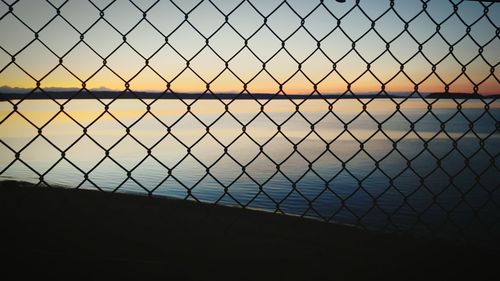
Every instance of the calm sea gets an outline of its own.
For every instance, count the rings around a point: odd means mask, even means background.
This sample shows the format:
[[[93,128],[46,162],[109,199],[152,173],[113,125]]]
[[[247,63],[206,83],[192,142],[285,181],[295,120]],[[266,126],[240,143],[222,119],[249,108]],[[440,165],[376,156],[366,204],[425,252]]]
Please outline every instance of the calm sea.
[[[329,111],[329,104],[322,100],[294,100],[299,106],[287,100],[258,101],[237,99],[227,106],[216,100],[199,100],[187,109],[192,100],[159,100],[150,105],[151,115],[146,109],[151,100],[116,100],[104,113],[104,105],[95,100],[59,100],[68,115],[59,112],[60,106],[49,100],[27,100],[18,105],[18,111],[0,124],[0,141],[20,153],[20,161],[15,161],[15,153],[0,143],[0,179],[16,179],[38,183],[41,174],[48,184],[104,190],[185,198],[228,205],[242,205],[253,208],[319,218],[376,229],[396,230],[447,235],[451,233],[478,236],[493,232],[499,233],[500,209],[500,136],[499,132],[500,104],[496,101],[485,111],[485,104],[479,100],[460,101],[462,110],[457,110],[457,101],[439,99],[430,110],[422,99],[410,99],[402,104],[396,113],[396,103],[386,99],[377,99],[368,104],[365,112],[357,100],[343,99],[337,101]],[[0,101],[0,121],[12,112],[12,104]],[[88,128],[86,135],[76,121]],[[43,127],[41,137],[34,125]]]

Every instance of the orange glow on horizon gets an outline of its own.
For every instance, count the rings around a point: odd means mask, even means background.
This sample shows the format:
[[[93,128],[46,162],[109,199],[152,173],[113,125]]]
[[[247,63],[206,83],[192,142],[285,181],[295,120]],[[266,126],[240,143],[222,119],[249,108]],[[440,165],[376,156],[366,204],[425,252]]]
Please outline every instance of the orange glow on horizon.
[[[138,92],[143,91],[162,92],[167,90],[167,83],[160,78],[152,75],[140,75],[129,82],[129,89]],[[170,84],[170,90],[179,93],[198,93],[207,91],[207,84],[195,76],[185,77],[181,76]],[[82,88],[82,83],[73,76],[56,71],[40,82],[40,88]],[[86,82],[86,88],[90,90],[105,89],[116,91],[125,91],[125,83],[116,76],[109,75],[97,75]],[[252,93],[277,93],[281,90],[279,84],[270,78],[259,77],[247,84],[246,90]],[[20,80],[15,71],[6,71],[0,77],[0,86],[31,89],[36,88],[36,82],[29,78]],[[211,93],[238,93],[244,91],[244,83],[235,79],[228,81],[218,79],[209,83]],[[305,79],[293,79],[283,84],[282,91],[288,94],[310,94],[314,92],[314,85]],[[330,79],[326,79],[317,85],[317,91],[322,94],[341,93],[348,91],[348,84],[336,76]],[[363,76],[357,81],[351,84],[350,88],[353,93],[371,93],[381,91],[382,85],[376,81],[371,81]],[[414,92],[415,85],[401,75],[385,85],[385,91],[389,93],[394,92]],[[418,91],[423,93],[432,92],[445,92],[445,85],[440,81],[431,77],[418,85]],[[478,87],[478,93],[487,95],[499,94],[499,85],[492,76]],[[448,92],[474,93],[474,85],[470,82],[462,79],[450,84]]]

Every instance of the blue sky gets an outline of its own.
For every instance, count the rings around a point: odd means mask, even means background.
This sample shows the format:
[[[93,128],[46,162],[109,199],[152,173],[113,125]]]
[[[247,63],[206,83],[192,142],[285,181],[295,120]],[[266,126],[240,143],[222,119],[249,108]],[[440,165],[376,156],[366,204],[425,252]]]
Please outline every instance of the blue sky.
[[[165,90],[168,82],[172,89],[181,92],[204,91],[209,83],[212,91],[223,92],[242,91],[245,83],[252,92],[277,92],[281,83],[286,93],[311,93],[316,83],[319,92],[345,92],[349,83],[354,92],[380,91],[382,82],[389,91],[411,91],[416,83],[421,91],[443,91],[448,83],[451,91],[472,91],[475,82],[482,93],[498,93],[498,80],[490,74],[491,66],[495,67],[494,74],[498,77],[500,42],[497,32],[500,21],[500,4],[488,4],[488,18],[483,17],[485,7],[478,2],[432,0],[426,3],[426,12],[420,14],[424,3],[414,0],[397,0],[392,8],[389,0],[349,1],[342,3],[331,1],[218,1],[158,1],[146,0],[131,2],[127,0],[107,1],[98,0],[88,1],[75,0],[63,1],[13,0],[0,2],[0,85],[31,88],[40,80],[42,87],[81,87],[83,81],[88,88],[106,87],[119,90],[129,83],[132,90]],[[437,64],[436,75],[428,76],[433,64]],[[485,45],[481,57],[474,59],[478,54],[479,45]],[[408,31],[396,38],[405,28],[404,21],[408,21]],[[405,64],[405,74],[400,72],[400,62]],[[365,73],[368,62],[373,73]],[[416,55],[419,44],[422,44],[422,53]],[[390,43],[390,53],[386,52],[386,41]],[[440,34],[435,34],[437,24],[440,24]],[[466,75],[462,75],[462,65],[466,65]],[[467,37],[466,26],[473,24]],[[375,30],[370,30],[372,19],[375,23]],[[65,68],[59,65],[59,57],[63,60]],[[450,56],[449,44],[455,45]],[[16,64],[11,62],[11,56],[16,56]],[[354,40],[356,52],[351,51]],[[261,72],[263,62],[267,71]],[[454,14],[454,3],[459,7]],[[13,13],[8,12],[12,3]],[[150,67],[145,67],[146,58]],[[225,68],[226,61],[231,71]],[[40,35],[35,41],[35,33]],[[316,48],[319,41],[321,49]]]

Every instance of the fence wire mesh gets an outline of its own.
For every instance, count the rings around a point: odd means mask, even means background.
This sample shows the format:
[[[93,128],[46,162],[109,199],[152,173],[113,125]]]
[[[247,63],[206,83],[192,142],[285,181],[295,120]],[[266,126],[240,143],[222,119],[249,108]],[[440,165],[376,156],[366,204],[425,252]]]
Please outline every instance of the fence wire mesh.
[[[17,98],[5,94],[0,124],[3,129],[0,139],[3,160],[0,175],[6,178],[12,170],[23,169],[36,177],[33,181],[41,185],[55,185],[49,178],[64,162],[79,176],[74,186],[116,192],[133,183],[142,194],[157,195],[175,185],[183,189],[183,198],[318,218],[327,221],[347,221],[361,227],[395,231],[409,231],[420,227],[434,235],[446,227],[466,237],[468,229],[481,227],[491,238],[499,234],[500,195],[498,135],[500,129],[497,96],[480,95],[485,87],[498,92],[499,36],[499,5],[488,1],[343,1],[267,1],[198,1],[54,1],[1,1],[0,82],[11,86],[17,81],[8,73],[17,72],[30,88]],[[78,130],[79,134],[62,145],[46,132],[62,117]],[[101,111],[84,121],[71,109],[72,103],[84,94]],[[60,92],[49,89],[51,77],[62,71],[77,86],[62,99]],[[129,123],[113,109],[126,95],[142,111]],[[42,169],[27,154],[41,140],[55,160]],[[105,119],[123,133],[106,145],[92,132]],[[39,96],[45,97],[52,111],[44,118],[32,114],[22,107]],[[93,175],[106,164],[124,176],[113,185],[99,183]],[[118,94],[100,91],[93,86],[104,71],[121,87]],[[70,156],[73,150],[81,150],[84,142],[93,146],[92,165],[83,165]],[[155,183],[145,183],[144,177],[135,175],[152,163],[164,172]],[[133,164],[113,155],[127,141],[143,152],[132,155]],[[167,122],[160,111],[165,98],[185,109]],[[154,122],[159,138],[146,142],[137,128],[146,120]],[[163,87],[153,95],[136,87],[146,73]],[[97,64],[86,72],[70,61],[87,52]],[[23,142],[9,139],[5,130],[14,131],[17,126],[33,133]],[[432,91],[446,95],[463,88],[473,99],[462,96],[445,100],[427,96]],[[28,7],[43,5],[49,16],[29,18],[22,12]],[[217,156],[208,162],[196,150],[207,140]],[[167,157],[168,161],[158,155],[158,150],[168,153],[174,146],[162,146],[167,140],[183,152],[180,158]],[[86,5],[85,24],[74,19],[75,4]],[[243,161],[238,143],[245,140],[255,153]],[[203,132],[187,140],[178,131],[183,125]],[[276,102],[292,109],[278,118],[270,109]],[[243,178],[254,188],[251,193],[241,197],[238,185]],[[200,112],[200,105],[220,109],[209,121]],[[180,86],[186,75],[191,75],[192,94],[185,94]],[[208,179],[214,196],[205,198],[196,192],[204,187]],[[219,84],[227,78],[232,84],[231,94],[221,94]],[[190,182],[177,171],[188,165],[188,173],[201,174]],[[217,169],[222,162],[229,163],[231,176],[221,176]],[[232,110],[242,99],[246,102],[246,117]],[[405,108],[417,102],[421,113],[416,117]],[[300,135],[287,126],[300,121],[304,129]],[[307,109],[311,102],[321,106],[313,118]],[[266,122],[267,134],[253,129],[258,122]],[[459,199],[449,203],[440,199],[449,192]],[[420,205],[412,201],[426,195],[431,203]],[[418,129],[430,120],[435,126],[429,132]],[[381,138],[389,147],[383,153],[376,149]],[[433,143],[446,140],[446,149],[433,149]],[[405,86],[404,94],[394,95],[395,84]],[[234,131],[230,137],[218,134],[225,126]],[[347,118],[340,112],[348,101],[351,115]],[[374,213],[383,220],[379,225],[367,219]],[[357,127],[360,120],[369,125],[361,135]],[[140,67],[124,69],[128,60],[137,62]],[[386,208],[388,193],[399,198]],[[49,30],[62,33],[61,38],[45,36]],[[472,19],[467,13],[470,6],[480,15]],[[315,153],[305,146],[311,139],[315,140]],[[276,179],[287,187],[276,193]],[[386,129],[397,122],[398,134]],[[33,60],[47,61],[51,61],[40,68]],[[436,177],[447,182],[436,189]],[[264,172],[253,168],[266,161]],[[448,108],[445,115],[436,112],[446,104]],[[396,156],[400,164],[385,165]],[[307,187],[310,176],[315,178],[314,187]],[[413,219],[401,221],[401,212]],[[414,28],[425,24],[425,33]],[[346,148],[346,137],[355,148]],[[134,34],[143,33],[142,43]],[[261,197],[269,203],[260,206]],[[333,91],[326,84],[339,86]],[[438,12],[443,2],[447,9]],[[35,56],[26,62],[27,53]],[[296,165],[292,173],[287,165]],[[265,79],[267,88],[259,87]],[[366,84],[376,85],[367,91]],[[17,90],[5,87],[4,92]]]

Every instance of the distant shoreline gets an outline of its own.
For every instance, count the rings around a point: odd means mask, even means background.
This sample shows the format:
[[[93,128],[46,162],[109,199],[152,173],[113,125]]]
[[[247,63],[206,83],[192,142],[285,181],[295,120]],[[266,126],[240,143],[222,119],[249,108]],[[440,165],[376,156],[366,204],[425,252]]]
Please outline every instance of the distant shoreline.
[[[26,93],[10,92],[0,93],[0,100],[10,100],[27,99],[31,100],[40,99],[132,99],[193,99],[213,100],[216,99],[227,100],[242,99],[240,100],[267,99],[381,99],[393,98],[397,99],[404,98],[422,98],[418,95],[408,93],[407,95],[401,94],[360,94],[356,95],[326,94],[319,95],[319,94],[310,95],[304,94],[291,94],[287,95],[279,94],[260,93],[252,94],[245,93],[241,94],[233,93],[221,93],[217,94],[207,93],[203,94],[199,93],[165,93],[143,92],[94,91],[86,92],[78,91],[36,91],[38,92]],[[421,96],[427,99],[496,99],[500,97],[500,94],[496,95],[485,95],[461,93],[422,93]]]

